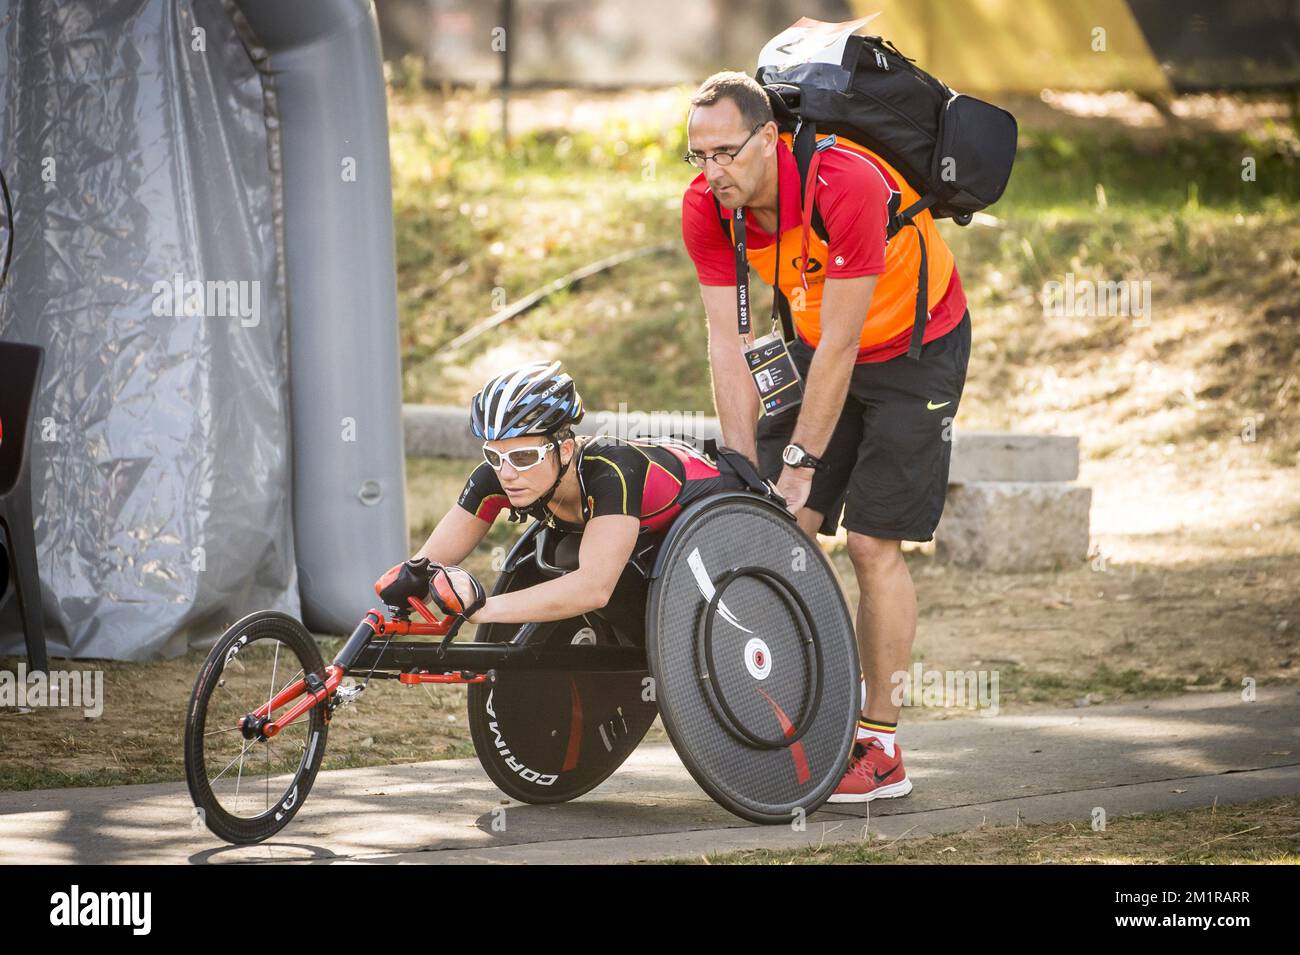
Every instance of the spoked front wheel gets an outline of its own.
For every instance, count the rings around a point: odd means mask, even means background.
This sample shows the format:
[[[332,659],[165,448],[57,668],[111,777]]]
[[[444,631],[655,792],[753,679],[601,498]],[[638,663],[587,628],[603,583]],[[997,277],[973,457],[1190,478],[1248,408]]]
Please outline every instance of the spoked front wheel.
[[[191,696],[185,730],[185,766],[189,791],[208,828],[223,840],[241,845],[261,842],[287,825],[308,795],[322,761],[328,729],[324,700],[269,737],[258,729],[264,716],[281,717],[298,699],[276,703],[304,681],[325,681],[325,667],[316,643],[300,622],[283,613],[267,611],[245,617],[226,631],[207,657]]]

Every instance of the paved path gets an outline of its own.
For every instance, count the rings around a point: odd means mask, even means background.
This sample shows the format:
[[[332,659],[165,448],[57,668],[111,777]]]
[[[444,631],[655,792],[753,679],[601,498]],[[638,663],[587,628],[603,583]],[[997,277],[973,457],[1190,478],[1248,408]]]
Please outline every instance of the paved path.
[[[1072,820],[1088,825],[1093,807],[1102,806],[1109,816],[1228,803],[1300,793],[1300,688],[1263,688],[1254,703],[1243,703],[1238,692],[1198,693],[1159,701],[905,724],[903,738],[906,765],[916,787],[909,797],[859,806],[831,806],[809,817],[805,831],[750,825],[719,808],[695,785],[667,743],[646,744],[607,782],[575,802],[553,806],[514,805],[497,791],[473,759],[323,772],[296,820],[269,843],[253,847],[228,847],[192,821],[193,808],[183,783],[0,793],[0,863],[211,863],[289,861],[401,863],[587,863],[659,858],[755,847],[791,847],[828,841],[950,832],[986,825]]]

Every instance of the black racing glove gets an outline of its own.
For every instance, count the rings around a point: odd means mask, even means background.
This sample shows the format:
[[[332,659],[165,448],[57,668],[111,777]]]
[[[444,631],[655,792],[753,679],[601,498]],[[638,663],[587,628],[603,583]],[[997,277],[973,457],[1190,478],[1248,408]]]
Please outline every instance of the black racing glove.
[[[375,584],[375,591],[388,607],[404,611],[410,611],[409,599],[413,597],[424,602],[430,594],[431,578],[440,565],[432,562],[424,557],[410,559],[391,568]]]

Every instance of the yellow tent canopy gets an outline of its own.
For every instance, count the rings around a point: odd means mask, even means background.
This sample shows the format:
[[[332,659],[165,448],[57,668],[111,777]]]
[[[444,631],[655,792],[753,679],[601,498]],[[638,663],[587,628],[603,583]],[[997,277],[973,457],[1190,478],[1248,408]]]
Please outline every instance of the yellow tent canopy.
[[[901,51],[956,90],[964,92],[1037,92],[1044,88],[1092,90],[1130,89],[1149,93],[1170,91],[1170,84],[1125,0],[909,0],[855,0],[852,6],[857,17],[880,13],[862,32],[890,39]]]

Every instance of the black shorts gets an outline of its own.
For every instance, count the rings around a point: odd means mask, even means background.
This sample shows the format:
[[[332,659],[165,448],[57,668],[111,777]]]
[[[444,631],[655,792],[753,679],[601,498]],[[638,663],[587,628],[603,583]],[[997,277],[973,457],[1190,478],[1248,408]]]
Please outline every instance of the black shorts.
[[[843,411],[822,458],[829,467],[814,474],[807,507],[825,515],[820,533],[834,535],[842,512],[845,529],[883,539],[930,541],[945,504],[951,452],[952,425],[963,392],[971,344],[971,325],[969,311],[952,330],[924,345],[919,362],[902,355],[884,362],[855,364]],[[764,477],[775,482],[782,470],[781,452],[790,441],[797,418],[797,410],[772,417],[763,416],[758,422],[757,445],[760,469]],[[813,349],[797,340],[790,349],[795,365],[806,381]]]

